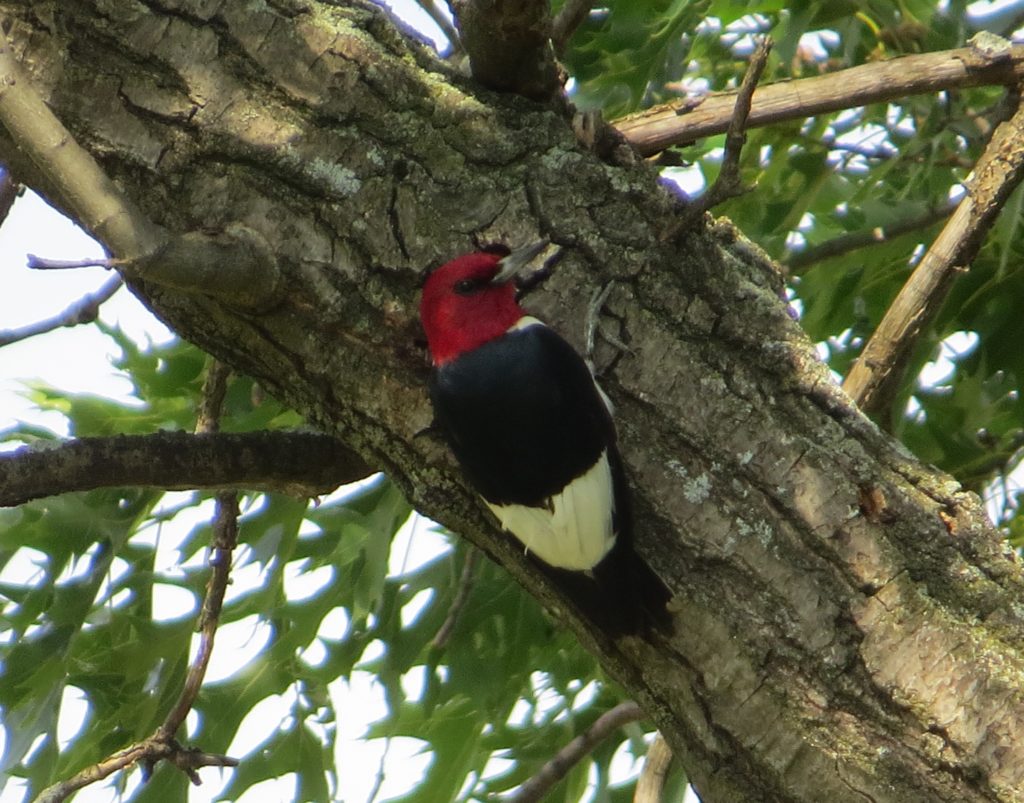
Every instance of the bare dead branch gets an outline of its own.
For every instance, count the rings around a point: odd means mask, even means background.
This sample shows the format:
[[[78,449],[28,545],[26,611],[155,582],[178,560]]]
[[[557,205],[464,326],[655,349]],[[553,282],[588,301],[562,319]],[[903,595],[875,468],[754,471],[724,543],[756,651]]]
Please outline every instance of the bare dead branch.
[[[562,54],[574,32],[587,17],[593,5],[593,0],[567,0],[553,20],[551,30],[551,38],[556,54]]]
[[[0,347],[4,346],[64,327],[69,327],[92,322],[97,319],[100,307],[122,287],[124,281],[118,276],[113,276],[99,290],[80,299],[59,314],[43,321],[39,321],[17,330],[0,331]]]
[[[957,207],[957,203],[951,202],[936,209],[895,222],[890,225],[849,233],[793,253],[782,260],[793,275],[798,275],[813,265],[821,261],[873,245],[885,243],[905,234],[927,228],[948,218]]]
[[[973,260],[1006,200],[1024,177],[1024,104],[1020,104],[1012,118],[998,126],[967,184],[964,197],[941,232],[890,306],[883,319],[846,377],[843,388],[865,411],[876,414],[886,409],[894,396],[919,335],[939,310],[958,272],[966,269]]]
[[[825,75],[776,83],[760,87],[754,92],[747,127],[751,128],[909,96],[957,88],[990,85],[1014,85],[1024,78],[1024,46],[1013,46],[1003,54],[987,54],[972,47],[904,57],[857,66]],[[650,156],[670,147],[725,132],[732,119],[738,90],[677,101],[614,121],[614,125],[641,155]]]
[[[108,269],[121,267],[130,264],[127,260],[107,258],[87,258],[76,260],[60,260],[43,257],[31,253],[26,255],[26,264],[29,269],[36,270],[63,270],[93,267],[103,267]]]
[[[538,101],[550,100],[560,96],[562,85],[550,38],[549,0],[451,0],[450,5],[456,17],[463,46],[468,54],[472,75],[482,84],[497,91],[513,92]]]
[[[316,433],[262,432],[235,434],[222,433],[201,435],[179,432],[162,432],[149,435],[77,439],[41,451],[26,447],[0,457],[0,506],[15,506],[35,498],[105,487],[143,487],[169,489],[209,489],[242,488],[283,492],[297,496],[313,496],[329,492],[341,484],[364,478],[373,471],[358,455],[332,437]]]
[[[541,800],[554,785],[565,776],[572,767],[586,756],[602,741],[620,727],[642,718],[642,712],[636,702],[628,701],[618,705],[601,715],[586,732],[576,737],[543,766],[535,776],[523,784],[513,796],[509,799],[510,803],[535,803]]]
[[[661,803],[664,788],[673,757],[671,750],[661,733],[658,732],[646,755],[643,767],[635,789],[633,803]]]
[[[25,155],[57,202],[120,260],[122,273],[183,290],[226,298],[238,306],[261,308],[277,297],[279,273],[269,245],[251,229],[234,223],[218,233],[196,232],[173,236],[144,216],[103,171],[92,155],[79,145],[35,91],[16,62],[12,44],[0,36],[0,123]]]
[[[446,647],[461,613],[468,599],[474,583],[476,569],[479,563],[481,552],[474,547],[470,545],[465,559],[458,583],[457,592],[452,602],[446,619],[432,640],[430,645],[432,650],[442,650]]]
[[[772,46],[770,38],[764,36],[753,54],[735,99],[735,107],[727,131],[722,165],[718,176],[712,186],[693,201],[662,235],[663,240],[671,240],[682,230],[695,224],[710,209],[722,202],[745,192],[739,168],[743,145],[747,142],[745,133],[750,112],[753,93],[766,65]]]

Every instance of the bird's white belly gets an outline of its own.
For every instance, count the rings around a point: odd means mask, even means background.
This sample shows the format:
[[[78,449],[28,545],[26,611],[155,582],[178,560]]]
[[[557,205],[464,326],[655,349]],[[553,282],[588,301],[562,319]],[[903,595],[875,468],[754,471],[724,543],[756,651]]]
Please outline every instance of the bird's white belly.
[[[549,505],[541,508],[518,505],[488,505],[505,528],[523,543],[527,550],[549,565],[559,568],[580,571],[592,569],[608,552],[616,540],[613,526],[614,498],[610,465],[606,450],[590,469],[549,499]]]

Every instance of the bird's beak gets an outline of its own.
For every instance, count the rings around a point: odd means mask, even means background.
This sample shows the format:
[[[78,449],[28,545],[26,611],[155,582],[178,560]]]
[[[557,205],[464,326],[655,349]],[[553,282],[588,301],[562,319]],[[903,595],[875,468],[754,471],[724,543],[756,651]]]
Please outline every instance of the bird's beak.
[[[548,247],[549,241],[545,239],[531,245],[513,251],[499,261],[499,271],[491,281],[492,285],[505,283],[517,277],[523,269]]]

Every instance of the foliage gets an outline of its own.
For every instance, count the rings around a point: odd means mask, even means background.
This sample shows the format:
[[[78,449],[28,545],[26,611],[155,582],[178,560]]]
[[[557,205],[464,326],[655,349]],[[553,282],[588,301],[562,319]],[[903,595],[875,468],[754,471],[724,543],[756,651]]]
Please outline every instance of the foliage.
[[[421,781],[397,799],[405,801],[488,800],[519,785],[622,696],[574,641],[560,630],[498,568],[484,561],[447,645],[431,644],[451,611],[468,546],[448,536],[431,557],[403,565],[411,526],[427,537],[394,486],[379,478],[317,504],[283,497],[246,496],[235,576],[221,622],[245,628],[264,642],[256,655],[204,686],[187,738],[209,751],[228,752],[236,738],[257,731],[257,743],[220,795],[233,800],[265,780],[296,773],[295,800],[325,800],[336,793],[346,759],[338,737],[348,713],[339,704],[339,685],[371,672],[386,704],[365,738],[389,743],[414,739],[429,760]],[[187,665],[194,621],[209,572],[204,556],[210,533],[208,496],[119,489],[61,496],[0,512],[0,569],[22,567],[0,575],[0,700],[5,738],[3,769],[35,791],[154,731],[178,693]],[[601,106],[608,118],[673,98],[686,87],[726,88],[741,80],[753,32],[770,34],[777,44],[764,80],[801,77],[902,53],[961,47],[972,32],[964,0],[941,5],[921,0],[783,4],[770,0],[615,0],[587,18],[564,56],[580,105]],[[1001,107],[998,91],[974,89],[867,107],[749,132],[743,160],[745,178],[757,188],[718,209],[784,264],[804,248],[941,207],[970,170]],[[922,340],[892,418],[893,431],[914,451],[979,490],[1003,487],[1021,459],[1024,356],[1018,298],[1024,297],[1020,194],[1004,210],[997,229]],[[933,226],[792,270],[789,282],[804,325],[837,373],[843,374],[936,231]],[[190,345],[141,348],[116,327],[98,324],[123,352],[117,366],[133,383],[135,401],[129,404],[34,385],[30,392],[38,407],[65,415],[73,435],[105,435],[193,427],[206,358]],[[602,745],[555,789],[550,801],[597,800],[630,800],[631,784],[610,784],[613,756],[645,752],[639,724]],[[240,377],[230,384],[223,426],[232,432],[298,426],[301,420]],[[677,157],[708,183],[717,175],[722,137],[678,149]],[[165,766],[146,787],[131,786],[131,800],[183,800],[185,778]],[[70,688],[87,701],[89,714],[77,733],[62,742],[56,728]],[[921,371],[955,332],[964,352],[946,360],[940,381],[919,382]],[[43,447],[57,436],[25,424],[2,433],[4,440]],[[1024,525],[1009,504],[1005,522],[1010,537],[1024,541]],[[250,716],[268,701],[276,701],[274,723]],[[170,588],[178,596],[173,616],[158,610]],[[173,530],[180,533],[170,560],[163,542]]]

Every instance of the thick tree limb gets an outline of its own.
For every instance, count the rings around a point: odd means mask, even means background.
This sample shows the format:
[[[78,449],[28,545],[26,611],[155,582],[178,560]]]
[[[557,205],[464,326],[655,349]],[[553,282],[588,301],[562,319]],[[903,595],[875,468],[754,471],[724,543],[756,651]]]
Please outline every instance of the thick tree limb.
[[[80,439],[42,450],[23,448],[8,454],[0,454],[0,506],[13,506],[40,497],[104,487],[151,487],[167,489],[191,489],[244,488],[279,491],[305,496],[323,495],[339,485],[366,477],[372,470],[346,446],[330,436],[311,433],[279,432],[194,435],[178,432],[164,432],[151,435]]]
[[[472,75],[483,85],[496,90],[516,93],[535,100],[545,101],[558,97],[561,92],[561,81],[550,38],[549,0],[453,0],[450,4],[456,16],[463,46],[469,58]]]
[[[1024,104],[1020,104],[1011,119],[999,125],[979,161],[956,210],[892,303],[845,379],[843,389],[866,411],[876,415],[887,409],[895,394],[919,334],[939,310],[958,272],[968,269],[1006,200],[1024,178]]]
[[[118,189],[91,155],[79,145],[34,90],[15,60],[12,44],[0,36],[0,123],[41,178],[39,189],[53,193],[58,203],[121,261],[124,274],[188,291],[218,296],[244,307],[262,308],[273,301],[278,293],[278,271],[267,243],[253,231],[235,222],[217,233],[201,232],[189,233],[173,238],[153,223]],[[16,156],[12,152],[5,161],[11,162]]]
[[[123,286],[123,281],[118,275],[110,279],[94,293],[87,295],[80,299],[56,316],[36,322],[16,330],[0,331],[0,347],[60,328],[74,326],[95,321],[98,316],[100,306],[112,297]]]
[[[628,701],[618,705],[601,715],[588,730],[571,741],[544,765],[534,777],[520,786],[516,793],[509,798],[510,803],[537,803],[581,760],[601,742],[622,726],[640,720],[644,714],[635,702]]]
[[[887,61],[861,65],[825,75],[762,86],[754,92],[747,124],[751,128],[904,97],[956,88],[1017,83],[1024,77],[1024,46],[1013,46],[1003,54],[987,55],[972,47],[927,54],[906,56]],[[725,132],[733,116],[737,90],[673,102],[612,122],[641,155],[651,156],[667,148]]]

